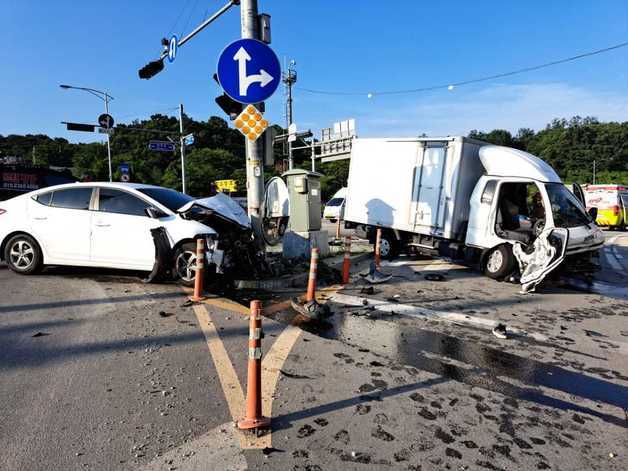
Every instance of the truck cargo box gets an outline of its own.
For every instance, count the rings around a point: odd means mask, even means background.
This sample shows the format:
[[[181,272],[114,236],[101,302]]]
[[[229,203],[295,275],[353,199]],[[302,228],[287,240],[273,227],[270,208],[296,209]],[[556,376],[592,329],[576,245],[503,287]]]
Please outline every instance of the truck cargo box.
[[[462,137],[437,138],[363,139],[357,138],[353,142],[348,183],[348,193],[345,214],[346,221],[462,241],[468,220],[470,196],[478,179],[485,172],[478,153],[480,147],[486,143]]]

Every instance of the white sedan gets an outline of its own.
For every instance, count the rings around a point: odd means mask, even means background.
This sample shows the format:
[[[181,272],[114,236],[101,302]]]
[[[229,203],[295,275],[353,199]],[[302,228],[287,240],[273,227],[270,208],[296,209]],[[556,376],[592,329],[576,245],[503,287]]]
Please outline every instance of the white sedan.
[[[213,197],[198,200],[174,190],[150,185],[118,183],[74,183],[45,188],[0,203],[0,260],[4,260],[12,271],[22,274],[36,273],[45,265],[62,265],[100,267],[146,271],[154,270],[156,263],[156,243],[150,230],[163,227],[168,240],[169,261],[174,263],[167,271],[188,285],[194,282],[195,264],[195,238],[207,239],[208,261],[216,264],[217,271],[221,272],[225,252],[224,247],[219,247],[219,239],[224,236],[228,242],[240,238],[240,247],[252,239],[250,221],[243,209],[229,197],[221,193]]]

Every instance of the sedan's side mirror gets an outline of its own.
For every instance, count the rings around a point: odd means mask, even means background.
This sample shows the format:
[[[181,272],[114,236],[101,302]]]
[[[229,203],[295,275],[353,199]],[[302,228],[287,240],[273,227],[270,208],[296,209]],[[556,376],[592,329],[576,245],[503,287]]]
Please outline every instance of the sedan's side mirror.
[[[167,216],[167,214],[157,208],[153,207],[149,207],[145,209],[146,215],[153,219],[159,219],[163,217]]]
[[[598,208],[596,207],[592,207],[588,209],[588,213],[594,223],[596,221],[598,213]]]

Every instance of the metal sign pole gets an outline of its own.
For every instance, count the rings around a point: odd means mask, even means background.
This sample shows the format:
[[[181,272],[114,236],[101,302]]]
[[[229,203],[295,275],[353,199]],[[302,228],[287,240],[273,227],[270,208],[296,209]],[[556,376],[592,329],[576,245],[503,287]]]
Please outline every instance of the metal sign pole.
[[[110,137],[110,133],[108,129],[107,136],[107,141],[108,159],[109,181],[110,182],[112,182],[112,163],[111,152]],[[109,107],[108,109],[109,101],[109,97],[107,93],[104,94],[105,102],[105,111],[108,116],[109,114]]]
[[[252,225],[260,244],[263,245],[261,216],[260,211],[264,188],[264,180],[261,145],[260,140],[252,141],[249,139],[245,139],[245,146],[247,178],[247,200],[248,214],[251,219]],[[244,39],[258,39],[258,34],[257,21],[258,15],[257,0],[241,0],[240,4],[241,12],[241,37]]]
[[[186,177],[185,154],[184,128],[183,125],[183,104],[179,104],[180,137],[181,166],[182,191],[185,194],[187,194]]]

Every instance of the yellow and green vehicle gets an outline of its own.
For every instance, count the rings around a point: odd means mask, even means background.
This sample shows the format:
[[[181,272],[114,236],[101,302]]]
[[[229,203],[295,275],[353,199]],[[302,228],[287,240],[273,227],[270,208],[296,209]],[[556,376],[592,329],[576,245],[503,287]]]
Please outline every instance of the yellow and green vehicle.
[[[587,209],[594,207],[598,209],[596,223],[601,226],[607,226],[610,228],[617,228],[628,227],[628,186],[609,184],[603,185],[588,185],[584,188],[585,200]]]

